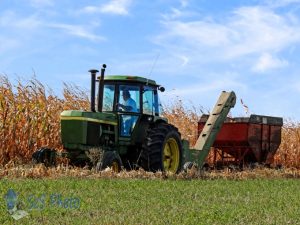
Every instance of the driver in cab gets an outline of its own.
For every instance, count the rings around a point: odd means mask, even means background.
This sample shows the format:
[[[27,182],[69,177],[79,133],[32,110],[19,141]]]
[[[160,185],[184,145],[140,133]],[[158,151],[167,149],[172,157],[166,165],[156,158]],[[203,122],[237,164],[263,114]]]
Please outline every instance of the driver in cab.
[[[137,112],[137,108],[136,103],[131,97],[130,92],[128,90],[124,90],[122,93],[123,100],[123,104],[119,103],[118,104],[119,109],[123,110],[121,111],[132,112]]]

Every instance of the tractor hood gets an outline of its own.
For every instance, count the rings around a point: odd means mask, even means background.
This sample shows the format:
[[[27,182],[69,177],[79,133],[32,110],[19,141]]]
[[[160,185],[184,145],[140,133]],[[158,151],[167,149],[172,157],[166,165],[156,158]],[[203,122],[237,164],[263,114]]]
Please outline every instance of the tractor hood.
[[[109,124],[113,125],[117,125],[117,117],[116,115],[112,113],[108,113],[102,112],[103,113],[95,112],[91,112],[76,110],[66,110],[68,111],[63,111],[61,114],[61,120],[74,120],[87,121],[99,123]]]
[[[89,146],[99,146],[101,141],[101,137],[104,131],[108,129],[113,131],[117,124],[117,117],[114,113],[95,112],[91,112],[75,110],[70,110],[61,112],[61,136],[62,142],[65,148],[73,148],[72,146],[84,145]]]

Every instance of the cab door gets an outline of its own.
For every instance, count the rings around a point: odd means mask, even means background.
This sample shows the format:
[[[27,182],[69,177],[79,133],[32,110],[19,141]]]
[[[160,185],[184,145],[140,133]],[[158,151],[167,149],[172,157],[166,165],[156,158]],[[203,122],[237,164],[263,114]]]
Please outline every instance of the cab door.
[[[140,85],[127,85],[123,84],[125,85],[119,85],[119,89],[117,105],[117,109],[119,116],[119,124],[120,122],[119,131],[120,137],[131,137],[133,131],[136,125],[139,118],[141,112],[140,103],[140,89],[141,89]]]
[[[157,92],[157,88],[150,86],[144,86],[143,91],[142,99],[143,105],[143,114],[155,116],[159,116],[159,102]]]

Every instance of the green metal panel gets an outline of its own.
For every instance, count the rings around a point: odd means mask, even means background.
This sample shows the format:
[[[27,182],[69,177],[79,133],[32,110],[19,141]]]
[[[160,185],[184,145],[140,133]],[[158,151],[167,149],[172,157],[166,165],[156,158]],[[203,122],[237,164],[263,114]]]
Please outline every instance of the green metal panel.
[[[76,120],[78,121],[66,120],[61,120],[61,135],[62,143],[65,144],[69,143],[88,144],[86,143],[87,131],[87,121],[82,121]]]
[[[184,162],[194,161],[191,156],[191,152],[189,147],[189,143],[188,141],[183,139],[182,142],[183,156]]]
[[[122,75],[109,75],[104,77],[104,80],[109,81],[120,81],[133,82],[137,82],[141,83],[146,84],[157,86],[159,85],[153,80],[138,76]]]
[[[118,125],[117,120],[117,116],[112,113],[108,113],[90,112],[75,110],[69,110],[61,112],[61,134],[62,142],[65,148],[73,149],[75,147],[83,145],[87,145],[94,146],[99,144],[100,138],[103,132],[109,132],[102,129],[102,125],[111,125],[116,126]]]
[[[104,112],[98,113],[100,112],[92,112],[76,110],[66,110],[68,111],[63,111],[61,114],[61,120],[65,120],[66,119],[87,121],[99,123],[104,123],[113,125],[117,125],[117,115],[113,113],[108,113]]]

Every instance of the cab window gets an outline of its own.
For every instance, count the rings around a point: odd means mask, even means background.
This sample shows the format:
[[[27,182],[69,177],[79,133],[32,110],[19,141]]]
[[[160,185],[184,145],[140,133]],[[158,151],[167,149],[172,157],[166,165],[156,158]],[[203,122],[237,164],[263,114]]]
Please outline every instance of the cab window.
[[[104,85],[103,100],[103,111],[113,111],[114,98],[115,90],[115,85]]]
[[[132,112],[139,113],[140,111],[140,88],[139,86],[129,85],[120,85],[119,88],[119,97],[117,107],[118,111],[128,112]]]
[[[156,88],[148,86],[145,86],[143,90],[143,112],[144,114],[153,115],[159,115],[159,102]]]

